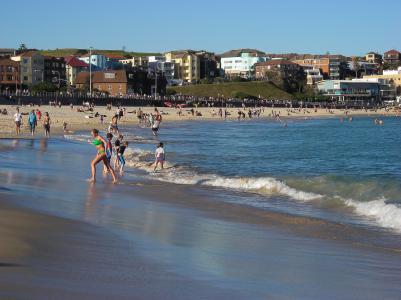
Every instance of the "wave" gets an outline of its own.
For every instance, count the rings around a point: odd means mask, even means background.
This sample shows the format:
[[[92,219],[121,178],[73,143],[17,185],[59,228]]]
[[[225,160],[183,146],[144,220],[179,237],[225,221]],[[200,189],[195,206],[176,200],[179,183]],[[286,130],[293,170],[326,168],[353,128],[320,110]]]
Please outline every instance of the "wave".
[[[133,147],[129,147],[126,151],[125,157],[127,166],[145,171],[149,178],[156,180],[178,184],[189,185],[198,185],[212,187],[229,189],[244,192],[250,192],[268,196],[284,196],[294,200],[306,202],[311,201],[339,201],[343,205],[352,208],[356,214],[374,221],[380,226],[401,232],[401,207],[396,204],[391,203],[385,198],[367,199],[362,192],[352,193],[341,185],[348,185],[344,183],[336,187],[329,184],[330,178],[319,178],[314,180],[308,179],[287,179],[288,182],[272,177],[227,177],[214,174],[201,174],[188,167],[173,164],[166,162],[164,172],[154,173],[152,164],[154,159],[153,152]],[[80,141],[87,141],[88,135],[72,135],[65,138]],[[305,191],[305,189],[314,190],[318,190],[318,192]],[[335,191],[340,187],[340,195]],[[347,198],[346,194],[351,195],[351,198]],[[333,179],[337,185],[337,180]],[[326,188],[331,188],[325,192]],[[372,188],[368,185],[367,189]]]
[[[171,183],[189,185],[199,185],[212,187],[223,188],[239,191],[257,193],[263,195],[270,196],[275,195],[284,196],[294,200],[307,202],[310,201],[339,201],[344,205],[352,208],[356,214],[374,220],[377,225],[395,230],[401,232],[401,208],[395,204],[387,203],[387,200],[383,198],[364,202],[353,199],[348,199],[342,196],[330,194],[310,192],[292,187],[283,180],[271,177],[226,177],[213,174],[200,174],[185,167],[167,164],[165,172],[153,173],[152,167],[148,161],[153,159],[153,154],[149,151],[138,149],[132,149],[127,155],[127,165],[147,171],[150,178]]]

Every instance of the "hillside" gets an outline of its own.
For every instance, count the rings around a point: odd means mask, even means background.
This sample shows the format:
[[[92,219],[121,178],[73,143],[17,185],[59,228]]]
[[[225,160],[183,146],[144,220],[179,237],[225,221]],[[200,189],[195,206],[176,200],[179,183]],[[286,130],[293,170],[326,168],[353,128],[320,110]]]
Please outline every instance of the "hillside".
[[[168,87],[168,92],[173,93],[173,92],[180,93],[184,95],[189,95],[211,97],[216,97],[219,95],[224,95],[224,97],[236,97],[241,98],[251,96],[256,98],[261,97],[267,99],[292,99],[293,96],[272,84],[265,82],[229,82],[231,83],[204,84]]]
[[[45,55],[61,57],[62,56],[74,55],[79,54],[84,54],[90,51],[88,49],[68,48],[62,48],[60,49],[54,49],[40,50],[41,54]],[[136,52],[130,52],[119,50],[101,50],[95,49],[94,52],[99,53],[105,55],[118,56],[122,57],[130,55],[133,56],[147,56],[160,55],[160,53],[156,53]]]

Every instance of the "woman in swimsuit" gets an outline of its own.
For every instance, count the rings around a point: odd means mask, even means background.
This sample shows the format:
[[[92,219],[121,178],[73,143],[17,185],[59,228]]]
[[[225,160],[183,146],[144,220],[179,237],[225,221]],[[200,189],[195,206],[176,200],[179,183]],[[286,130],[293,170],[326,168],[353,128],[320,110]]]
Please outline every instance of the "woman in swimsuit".
[[[107,142],[104,138],[99,135],[99,131],[97,129],[93,129],[92,134],[93,138],[92,143],[97,149],[97,156],[91,161],[92,178],[89,180],[94,183],[96,182],[96,166],[99,162],[103,161],[103,162],[106,167],[110,172],[113,178],[113,183],[117,182],[116,176],[114,171],[107,159],[106,153],[105,146]]]

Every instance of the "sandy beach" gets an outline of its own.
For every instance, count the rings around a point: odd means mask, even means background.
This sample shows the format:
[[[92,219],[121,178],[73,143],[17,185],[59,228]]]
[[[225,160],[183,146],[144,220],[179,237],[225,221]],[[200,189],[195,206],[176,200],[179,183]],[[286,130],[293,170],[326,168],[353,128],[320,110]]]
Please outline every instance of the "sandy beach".
[[[72,132],[79,130],[89,130],[93,128],[106,129],[110,123],[116,111],[116,106],[109,110],[101,106],[96,107],[91,111],[77,112],[78,105],[72,109],[68,106],[57,107],[45,105],[32,107],[26,106],[20,107],[20,112],[23,114],[22,137],[29,137],[29,131],[27,119],[28,113],[33,109],[38,109],[43,113],[48,111],[52,123],[51,128],[52,134],[58,135],[63,133],[63,123],[66,121],[68,130]],[[371,110],[348,110],[348,111],[337,109],[330,110],[319,108],[315,110],[311,108],[300,110],[291,108],[290,112],[285,108],[275,108],[267,107],[260,113],[260,118],[272,118],[272,112],[280,115],[281,120],[292,118],[303,118],[301,119],[327,117],[332,118],[369,116],[373,117],[382,116],[400,116],[400,111],[393,109],[388,110],[380,109],[375,111]],[[183,108],[181,116],[178,109],[165,107],[157,107],[163,117],[163,122],[185,121],[192,120],[198,121],[207,120],[222,120],[226,119],[218,116],[219,107],[211,108],[200,107],[193,109],[201,114],[201,116],[192,116],[191,112],[191,108]],[[0,111],[7,109],[8,115],[0,115],[0,137],[15,137],[15,127],[13,117],[17,107],[13,105],[0,105]],[[120,125],[136,125],[139,123],[136,113],[139,107],[126,107],[125,115],[119,122]],[[238,108],[227,108],[228,114],[227,119],[237,120],[238,116]],[[41,121],[39,121],[37,132],[39,136],[44,135],[44,131]],[[154,113],[154,107],[140,107],[144,113]],[[99,117],[94,117],[95,113],[106,116],[102,125]],[[248,119],[247,113],[249,108],[241,109],[246,115],[246,119]]]

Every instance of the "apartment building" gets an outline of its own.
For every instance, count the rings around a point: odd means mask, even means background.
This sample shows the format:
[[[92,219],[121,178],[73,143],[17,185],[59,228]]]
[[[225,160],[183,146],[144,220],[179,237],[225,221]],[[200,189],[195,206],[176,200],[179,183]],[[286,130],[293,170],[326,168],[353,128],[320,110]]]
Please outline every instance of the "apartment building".
[[[181,51],[171,51],[164,54],[166,61],[174,63],[174,75],[176,79],[180,79],[188,83],[195,83],[199,81],[201,77],[200,76],[200,59],[198,55],[196,55],[195,51],[191,50],[185,50]]]
[[[76,84],[76,78],[78,73],[86,71],[89,69],[89,65],[83,61],[78,59],[74,56],[69,56],[65,57],[65,59],[66,65],[65,63],[66,74],[66,79],[69,86],[75,86]]]
[[[338,80],[344,77],[348,66],[347,63],[346,57],[339,55],[330,55],[325,57],[319,56],[311,56],[300,58],[296,58],[291,61],[303,67],[310,69],[319,69],[324,77],[324,78],[328,78],[334,80]]]
[[[375,52],[370,52],[365,55],[365,60],[370,63],[375,63],[381,65],[383,61],[383,56]]]
[[[241,49],[239,50],[232,50],[222,54],[221,57],[221,68],[225,71],[226,76],[230,77],[235,76],[239,76],[247,78],[251,78],[253,73],[253,69],[254,65],[258,63],[265,62],[267,59],[264,53],[257,50],[249,49]]]
[[[20,66],[19,62],[14,61],[8,58],[0,58],[0,91],[8,90],[13,91],[17,90],[19,88],[20,80]]]
[[[388,64],[390,67],[394,69],[401,65],[401,54],[399,51],[392,49],[394,50],[390,50],[384,53],[384,62]]]
[[[78,58],[78,59],[84,61],[87,65],[92,64],[92,68],[93,68],[96,70],[102,70],[106,69],[107,63],[107,58],[105,55],[96,53],[92,53],[91,56],[91,58],[89,58],[90,54],[86,54],[79,57]]]
[[[128,58],[121,59],[118,61],[124,65],[129,65],[133,67],[145,67],[148,65],[149,59],[147,56],[134,56],[136,57]]]
[[[44,81],[55,84],[61,86],[65,86],[66,84],[66,63],[64,57],[63,57],[44,56]]]
[[[12,57],[10,58],[13,60],[20,63],[20,77],[22,85],[29,86],[37,84],[44,81],[44,58],[39,52],[35,51],[28,51]]]
[[[379,75],[363,76],[363,79],[385,79],[389,81],[390,83],[394,85],[395,89],[396,95],[401,95],[401,67],[397,68],[399,69],[391,70],[387,70],[383,71],[383,74]]]
[[[255,74],[255,78],[258,79],[263,79],[267,78],[267,77],[266,73],[270,71],[281,73],[280,74],[281,77],[288,77],[294,75],[300,70],[301,70],[301,67],[297,64],[288,60],[282,59],[275,59],[277,60],[273,60],[257,63],[254,66]]]

